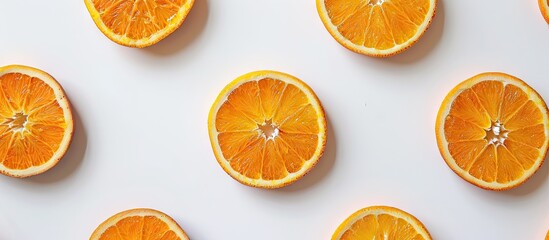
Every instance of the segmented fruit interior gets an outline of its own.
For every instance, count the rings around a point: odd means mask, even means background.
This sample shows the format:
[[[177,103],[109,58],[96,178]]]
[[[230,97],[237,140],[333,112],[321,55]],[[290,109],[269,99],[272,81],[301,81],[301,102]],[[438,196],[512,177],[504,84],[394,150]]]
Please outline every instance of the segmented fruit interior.
[[[92,0],[95,8],[99,13],[104,24],[117,35],[126,36],[132,39],[140,39],[148,37],[165,28],[174,18],[180,9],[188,0],[118,0],[114,1],[110,0]]]
[[[448,143],[448,149],[458,166],[473,176],[486,182],[506,183],[517,179],[523,176],[525,171],[529,170],[542,154],[541,149],[546,140],[544,120],[541,110],[535,102],[520,88],[512,84],[505,84],[499,81],[483,81],[460,93],[455,99],[445,120],[444,129],[446,139]]]
[[[319,137],[319,120],[315,109],[304,92],[294,85],[276,79],[266,78],[256,81],[249,81],[237,87],[228,97],[218,110],[215,121],[215,127],[219,133],[217,137],[224,158],[228,161],[233,169],[249,178],[269,180],[280,179],[301,169],[304,163],[313,157],[318,145]]]
[[[159,240],[180,240],[180,239],[175,232],[171,230],[167,224],[156,217],[152,216],[133,216],[122,219],[114,225],[110,227],[100,236],[99,240],[113,240],[136,239]]]
[[[50,159],[58,149],[64,135],[66,124],[63,111],[56,99],[54,92],[48,85],[41,80],[21,73],[10,73],[0,76],[0,117],[1,121],[0,126],[0,163],[6,167],[12,169],[26,169],[30,167],[42,165]]]
[[[341,240],[376,239],[399,239],[422,240],[424,239],[410,223],[403,219],[387,214],[369,214],[354,222],[349,229],[344,232],[340,239]]]
[[[404,43],[416,35],[419,28],[426,19],[431,5],[430,0],[324,0],[327,12],[332,24],[336,27],[338,32],[344,37],[356,45],[383,50],[392,48],[396,46]]]

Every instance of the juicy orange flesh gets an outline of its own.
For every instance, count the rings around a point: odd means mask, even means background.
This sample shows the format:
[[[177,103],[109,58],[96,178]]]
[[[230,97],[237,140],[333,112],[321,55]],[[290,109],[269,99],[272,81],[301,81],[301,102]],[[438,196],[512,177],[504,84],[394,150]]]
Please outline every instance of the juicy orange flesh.
[[[355,221],[348,230],[344,232],[340,239],[343,240],[363,240],[386,239],[401,239],[420,240],[424,239],[415,229],[410,223],[403,219],[386,214],[375,215],[371,214]]]
[[[118,35],[124,35],[132,39],[139,39],[146,38],[163,29],[170,24],[178,12],[181,6],[185,4],[187,0],[99,0],[92,0],[95,8],[99,13],[102,21],[111,31]]]
[[[419,27],[424,21],[430,8],[430,4],[429,0],[330,0],[324,0],[327,12],[332,24],[337,27],[338,32],[354,44],[370,48],[385,50],[404,43],[416,35]]]
[[[216,117],[216,129],[219,133],[217,137],[224,158],[228,161],[233,169],[249,178],[256,179],[272,180],[281,179],[301,169],[304,163],[312,157],[318,145],[319,124],[316,110],[312,106],[304,92],[292,84],[288,84],[282,81],[268,78],[255,81],[250,81],[241,85],[231,92],[227,99],[218,110]],[[266,123],[271,124],[275,132],[262,132]]]
[[[158,218],[153,216],[133,216],[122,219],[112,226],[111,226],[100,236],[99,240],[117,240],[136,239],[159,240],[179,240],[180,238],[171,230],[167,224]]]
[[[20,170],[29,168],[33,166],[39,166],[49,161],[58,148],[63,138],[66,125],[63,111],[56,100],[53,90],[45,83],[41,80],[21,73],[8,73],[0,77],[0,163],[7,168]]]
[[[458,166],[476,178],[488,182],[506,183],[521,178],[525,171],[529,170],[540,156],[540,150],[547,137],[544,131],[543,116],[540,109],[521,88],[511,84],[505,84],[499,81],[483,81],[459,93],[452,104],[451,109],[445,120],[444,130],[450,153]],[[502,126],[494,131],[496,124]]]

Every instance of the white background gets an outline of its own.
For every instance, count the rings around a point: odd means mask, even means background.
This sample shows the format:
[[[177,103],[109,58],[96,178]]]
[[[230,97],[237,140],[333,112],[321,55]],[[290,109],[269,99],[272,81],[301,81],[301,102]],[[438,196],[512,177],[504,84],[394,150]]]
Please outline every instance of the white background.
[[[148,207],[164,211],[176,219],[193,240],[241,239],[291,239],[307,240],[328,239],[339,224],[354,211],[370,205],[391,205],[410,212],[422,221],[435,239],[451,240],[520,239],[542,239],[549,228],[549,166],[545,165],[527,182],[516,189],[504,192],[486,191],[467,183],[452,172],[440,157],[435,140],[434,127],[437,110],[446,93],[459,82],[484,71],[502,71],[522,78],[549,100],[549,28],[540,13],[536,0],[441,0],[432,26],[415,46],[400,55],[386,59],[376,59],[351,52],[340,46],[324,28],[317,14],[314,1],[198,0],[181,28],[157,45],[144,49],[126,48],[111,42],[96,28],[82,1],[3,0],[0,9],[0,65],[21,64],[33,66],[49,72],[63,85],[74,109],[76,130],[72,144],[65,158],[53,170],[25,180],[0,176],[0,240],[50,239],[55,240],[87,239],[98,224],[119,211],[137,207]],[[328,118],[329,135],[325,155],[311,173],[289,187],[277,190],[254,189],[240,184],[229,177],[217,163],[211,149],[207,131],[208,111],[216,96],[227,83],[241,74],[260,69],[274,69],[292,74],[307,82],[315,91],[324,105]]]

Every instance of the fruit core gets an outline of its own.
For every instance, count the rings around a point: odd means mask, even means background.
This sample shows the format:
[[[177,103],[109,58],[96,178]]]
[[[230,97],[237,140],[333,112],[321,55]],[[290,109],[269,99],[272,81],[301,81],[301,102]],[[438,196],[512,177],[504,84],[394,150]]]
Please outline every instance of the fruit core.
[[[272,121],[273,120],[267,120],[261,125],[258,124],[258,128],[260,131],[262,136],[264,136],[267,140],[272,139],[273,139],[278,136],[279,132],[279,131],[278,127],[273,124]]]
[[[508,132],[501,123],[497,122],[493,122],[489,128],[485,129],[486,133],[485,138],[489,143],[489,144],[493,144],[496,146],[503,145],[508,136]]]
[[[10,130],[15,131],[21,131],[25,129],[25,126],[27,122],[28,117],[29,116],[23,113],[16,113],[13,117],[9,118],[8,118],[4,121],[3,125],[7,125]]]
[[[386,0],[368,0],[368,5],[372,6],[374,5],[378,5],[378,6],[383,4],[385,1]]]

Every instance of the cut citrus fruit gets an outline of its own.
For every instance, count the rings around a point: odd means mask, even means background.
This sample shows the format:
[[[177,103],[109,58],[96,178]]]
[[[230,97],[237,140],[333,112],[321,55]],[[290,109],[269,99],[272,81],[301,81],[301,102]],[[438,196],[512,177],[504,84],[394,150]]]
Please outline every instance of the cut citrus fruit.
[[[409,213],[393,207],[383,206],[372,206],[359,210],[350,216],[340,225],[332,236],[332,240],[365,240],[388,239],[430,240],[431,237],[427,230],[421,222]]]
[[[538,0],[538,3],[543,16],[547,23],[549,23],[549,4],[547,0]]]
[[[87,8],[96,25],[108,38],[117,43],[125,46],[142,48],[152,45],[163,39],[176,30],[183,22],[194,3],[194,0],[98,0],[84,0]]]
[[[545,240],[549,240],[549,230],[545,238]]]
[[[323,109],[316,95],[304,82],[288,74],[272,71],[259,71],[246,74],[236,79],[224,88],[211,108],[208,125],[211,144],[215,155],[220,165],[229,175],[238,181],[249,186],[265,188],[278,188],[292,183],[307,173],[317,162],[323,153],[326,141],[326,121]]]
[[[473,77],[459,84],[447,95],[440,108],[436,123],[436,134],[438,146],[442,156],[450,168],[461,177],[471,183],[482,188],[493,190],[503,190],[512,188],[521,184],[533,175],[541,166],[547,152],[549,140],[549,124],[547,107],[543,100],[537,92],[520,79],[503,73],[484,73]]]
[[[121,212],[109,218],[98,226],[91,236],[90,240],[142,240],[187,240],[189,239],[186,234],[176,222],[169,216],[159,211],[151,209],[133,209]]]
[[[381,57],[392,56],[405,50],[414,44],[423,34],[429,26],[435,14],[437,0],[317,0],[317,10],[324,25],[331,35],[342,45],[352,51],[370,56]]]
[[[15,177],[26,177],[39,174],[55,166],[65,153],[69,147],[73,131],[73,121],[69,103],[62,88],[55,79],[45,72],[31,67],[15,65],[0,67],[0,173]]]

